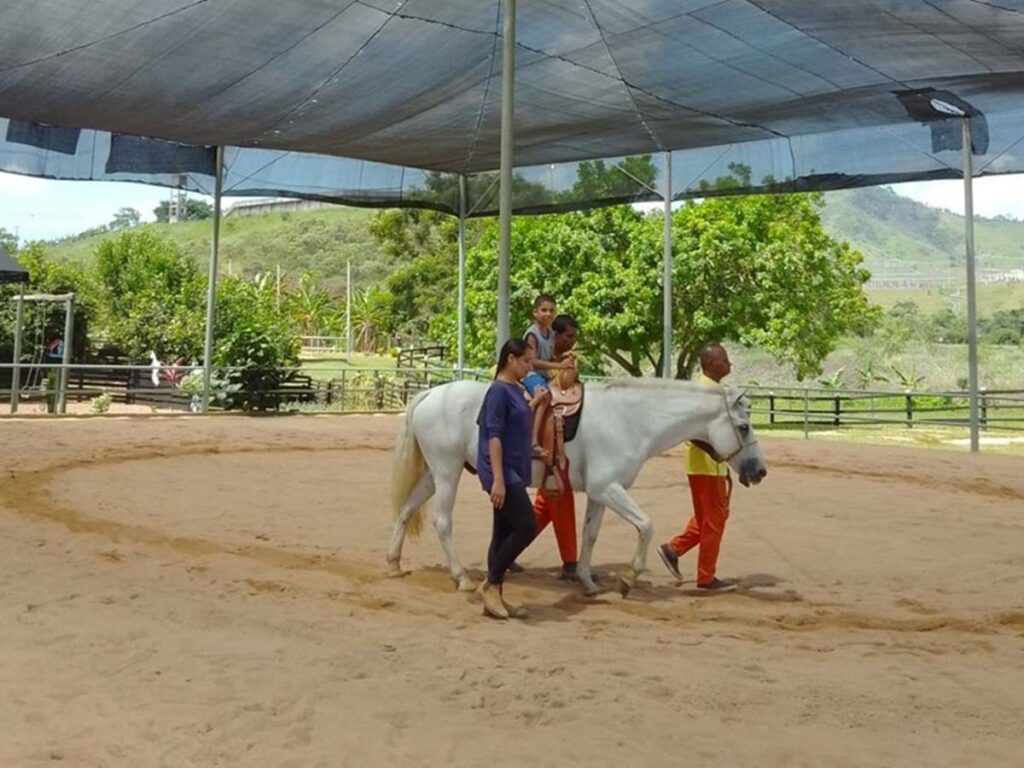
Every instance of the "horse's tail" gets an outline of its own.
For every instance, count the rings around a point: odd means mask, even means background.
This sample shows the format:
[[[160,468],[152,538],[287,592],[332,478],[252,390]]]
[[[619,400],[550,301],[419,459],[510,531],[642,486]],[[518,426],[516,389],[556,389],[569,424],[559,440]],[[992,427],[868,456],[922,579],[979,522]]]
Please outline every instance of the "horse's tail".
[[[393,516],[397,519],[403,506],[426,468],[426,465],[412,426],[412,417],[415,409],[430,390],[416,396],[408,406],[397,436],[392,463],[391,490],[391,503]],[[416,536],[421,532],[423,505],[421,504],[408,519],[405,527],[408,534]]]

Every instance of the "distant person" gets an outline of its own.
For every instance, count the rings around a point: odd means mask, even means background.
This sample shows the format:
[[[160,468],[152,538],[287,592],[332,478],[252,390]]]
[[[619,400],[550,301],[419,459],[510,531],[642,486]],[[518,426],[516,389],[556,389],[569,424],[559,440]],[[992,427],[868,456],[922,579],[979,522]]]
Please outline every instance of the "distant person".
[[[679,558],[694,547],[698,547],[697,587],[709,593],[727,592],[737,589],[734,582],[717,578],[716,569],[720,546],[729,512],[730,496],[728,478],[728,465],[714,456],[710,446],[699,441],[687,443],[686,456],[686,470],[692,498],[693,512],[684,530],[668,542],[659,546],[658,553],[666,567],[679,583],[684,581],[679,569]],[[700,351],[700,364],[702,372],[697,381],[720,386],[721,380],[731,372],[731,364],[727,352],[720,344],[708,344]]]
[[[162,365],[154,350],[150,350],[150,379],[153,387],[159,387],[160,383],[160,373]]]

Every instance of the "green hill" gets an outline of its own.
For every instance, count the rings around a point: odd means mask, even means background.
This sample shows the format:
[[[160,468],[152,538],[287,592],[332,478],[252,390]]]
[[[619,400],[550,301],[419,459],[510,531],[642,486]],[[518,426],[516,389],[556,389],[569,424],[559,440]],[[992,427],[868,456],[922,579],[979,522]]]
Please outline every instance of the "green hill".
[[[220,269],[238,274],[274,273],[278,264],[287,275],[296,276],[307,270],[319,275],[325,288],[334,293],[343,292],[347,259],[352,259],[353,284],[365,286],[389,274],[393,266],[369,233],[369,224],[374,211],[340,206],[304,211],[244,216],[226,216],[221,222]],[[154,223],[141,225],[176,242],[185,254],[192,257],[205,268],[208,264],[211,238],[211,223],[207,220],[162,224]],[[65,240],[49,245],[48,252],[56,258],[75,261],[89,259],[103,238],[112,237],[110,232],[87,237]]]
[[[827,230],[836,237],[846,240],[864,255],[868,267],[875,273],[894,272],[941,276],[949,267],[955,280],[961,281],[965,258],[963,217],[898,195],[890,189],[880,187],[828,193],[822,219]],[[1024,269],[1024,222],[1006,219],[975,218],[975,237],[978,269]]]

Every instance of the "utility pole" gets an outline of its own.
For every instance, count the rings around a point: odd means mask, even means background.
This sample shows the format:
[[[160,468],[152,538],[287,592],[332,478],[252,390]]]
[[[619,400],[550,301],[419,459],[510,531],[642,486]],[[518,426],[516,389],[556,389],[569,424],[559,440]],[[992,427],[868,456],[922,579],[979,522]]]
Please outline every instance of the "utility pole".
[[[353,342],[353,337],[351,319],[351,305],[352,301],[351,280],[351,262],[347,259],[346,266],[346,361],[351,364],[351,358]]]

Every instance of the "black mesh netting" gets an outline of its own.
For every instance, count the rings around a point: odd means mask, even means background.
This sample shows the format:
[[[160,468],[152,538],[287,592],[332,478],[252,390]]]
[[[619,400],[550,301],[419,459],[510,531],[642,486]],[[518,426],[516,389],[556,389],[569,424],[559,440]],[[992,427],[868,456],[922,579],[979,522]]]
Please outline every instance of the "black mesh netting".
[[[227,146],[225,194],[301,196],[365,205],[418,205],[457,211],[457,175],[467,175],[469,212],[490,215],[497,207],[501,56],[501,0],[90,0],[8,0],[0,6],[0,115],[0,170],[63,179],[134,180],[211,192],[215,145]],[[966,107],[972,118],[976,173],[986,174],[1024,171],[1019,145],[1024,133],[1024,0],[835,0],[520,0],[517,21],[515,148],[517,211],[535,212],[656,198],[671,150],[673,196],[783,189],[825,189],[959,175],[959,133],[956,121],[932,122],[918,110],[934,96]]]

